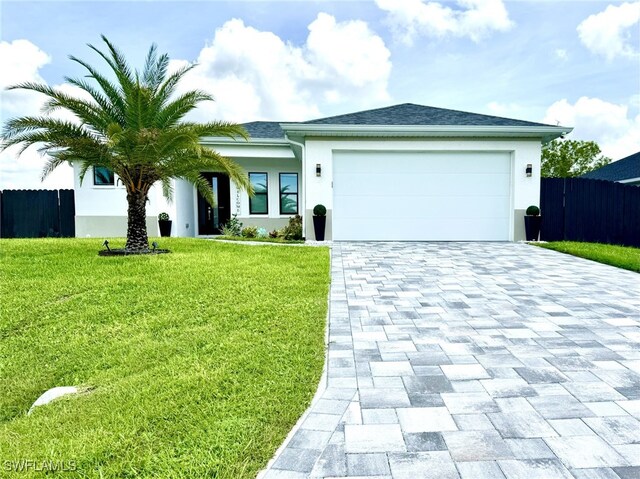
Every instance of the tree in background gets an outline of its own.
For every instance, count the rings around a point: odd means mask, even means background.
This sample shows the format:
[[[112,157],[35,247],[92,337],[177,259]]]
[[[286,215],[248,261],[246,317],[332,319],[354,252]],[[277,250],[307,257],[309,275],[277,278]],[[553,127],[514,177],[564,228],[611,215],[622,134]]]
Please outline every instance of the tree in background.
[[[567,177],[576,177],[611,163],[611,159],[602,155],[600,148],[596,142],[592,141],[570,140],[554,140],[543,149],[542,154],[541,173],[542,177],[554,177],[558,178]]]
[[[8,88],[36,91],[48,97],[42,116],[10,119],[4,126],[0,151],[13,145],[22,145],[21,153],[29,146],[39,144],[48,157],[43,173],[43,179],[61,164],[79,162],[81,181],[91,168],[102,167],[115,173],[125,186],[128,205],[126,252],[141,253],[149,251],[146,223],[146,205],[151,187],[157,183],[162,185],[165,196],[171,197],[171,179],[178,178],[191,182],[212,205],[215,201],[210,185],[200,172],[207,171],[224,172],[241,188],[253,194],[248,176],[238,164],[201,145],[200,138],[211,136],[225,136],[233,138],[247,138],[247,133],[241,126],[226,122],[195,123],[184,121],[184,116],[195,108],[199,102],[213,100],[210,94],[195,89],[178,95],[176,88],[182,78],[194,65],[184,67],[172,73],[168,72],[169,58],[166,54],[158,55],[155,44],[150,48],[143,71],[132,70],[120,51],[103,36],[106,52],[89,45],[110,67],[114,82],[86,62],[75,57],[69,57],[85,69],[89,80],[66,78],[66,82],[82,90],[83,96],[74,96],[43,84],[23,83]],[[77,122],[56,119],[46,114],[57,110],[65,110],[77,118]]]

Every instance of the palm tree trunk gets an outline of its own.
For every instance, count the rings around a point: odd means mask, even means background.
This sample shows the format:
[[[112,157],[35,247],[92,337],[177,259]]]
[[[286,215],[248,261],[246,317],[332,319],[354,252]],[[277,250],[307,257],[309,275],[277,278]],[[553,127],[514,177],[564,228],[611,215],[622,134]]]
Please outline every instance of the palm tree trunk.
[[[146,210],[147,194],[141,191],[127,191],[128,211],[128,218],[127,239],[125,249],[128,251],[136,252],[149,251],[146,222]]]

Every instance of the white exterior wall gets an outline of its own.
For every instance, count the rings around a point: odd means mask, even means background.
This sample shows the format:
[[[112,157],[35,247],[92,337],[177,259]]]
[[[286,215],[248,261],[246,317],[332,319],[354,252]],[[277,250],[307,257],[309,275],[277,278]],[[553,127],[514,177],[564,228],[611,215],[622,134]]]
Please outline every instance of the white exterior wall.
[[[190,183],[184,180],[179,179],[175,180],[174,193],[174,206],[176,210],[172,227],[172,236],[185,237],[192,237],[196,236],[197,226],[195,211],[195,187]]]
[[[213,148],[222,155],[238,163],[248,173],[253,172],[268,173],[268,215],[249,214],[249,198],[246,192],[239,189],[234,182],[230,182],[230,202],[231,214],[237,214],[239,219],[246,226],[254,225],[271,229],[278,228],[286,224],[291,215],[280,215],[279,206],[279,173],[298,173],[299,200],[300,214],[302,214],[302,186],[301,163],[294,155],[290,147],[285,145],[267,145],[257,146],[239,142],[238,144],[222,145],[217,145]],[[194,186],[181,180],[177,180],[175,190],[175,203],[177,207],[175,218],[174,230],[176,235],[191,237],[198,236],[197,211],[197,194]]]
[[[115,186],[98,186],[93,184],[93,173],[90,169],[85,176],[84,181],[80,184],[79,174],[80,168],[79,164],[74,164],[74,184],[76,223],[76,237],[125,237],[127,212],[126,190],[115,174]],[[160,212],[167,212],[173,220],[176,212],[175,203],[169,204],[162,194],[161,185],[153,186],[149,193],[149,202],[146,209],[148,232],[150,236],[159,236],[157,217]]]
[[[540,194],[540,176],[541,142],[537,139],[437,139],[341,139],[307,138],[305,144],[305,201],[307,213],[317,204],[323,204],[330,212],[333,208],[333,193],[332,189],[333,173],[333,152],[337,150],[344,151],[372,150],[381,151],[476,151],[510,152],[512,158],[512,211],[523,210],[530,205],[538,205]],[[519,239],[517,232],[523,219],[514,213],[511,223],[516,232],[512,239]],[[525,172],[527,164],[531,164],[533,169],[533,177],[527,177]],[[309,221],[306,228],[306,237],[313,237],[313,232]],[[316,164],[321,164],[322,173],[321,177],[316,176]]]
[[[331,232],[330,222],[333,199],[332,181],[333,152],[337,150],[346,151],[478,151],[509,152],[512,158],[512,187],[511,208],[515,212],[511,222],[515,233],[513,239],[519,239],[518,232],[523,221],[519,212],[530,205],[539,203],[541,142],[535,139],[389,139],[306,138],[304,155],[305,167],[295,156],[290,146],[281,144],[249,144],[242,142],[212,146],[221,154],[236,161],[248,172],[266,172],[269,176],[269,215],[249,215],[249,199],[245,192],[238,193],[235,184],[231,183],[231,214],[236,213],[244,224],[272,228],[284,226],[290,215],[279,215],[279,173],[294,172],[299,174],[299,213],[307,220],[311,219],[311,211],[316,204],[324,204],[329,211],[327,228],[328,240]],[[78,179],[79,166],[74,164],[76,209],[76,236],[126,236],[127,206],[124,186],[94,186],[92,171],[88,172],[81,186]],[[147,208],[149,235],[158,235],[157,215],[165,210],[173,221],[172,236],[197,236],[197,196],[193,185],[178,179],[174,184],[174,202],[169,203],[163,198],[160,185],[152,188]],[[305,221],[305,233],[308,238],[314,237],[311,221]],[[533,166],[533,177],[527,177],[525,171],[527,163]],[[321,164],[322,174],[316,177],[316,164]]]
[[[284,226],[291,215],[279,215],[279,173],[297,173],[299,180],[299,205],[302,209],[302,185],[301,164],[288,145],[251,145],[239,143],[214,147],[217,152],[235,161],[248,172],[267,172],[269,180],[269,215],[249,215],[249,196],[244,192],[239,192],[234,182],[230,184],[231,213],[237,215],[245,225],[253,225],[274,228]],[[126,223],[127,211],[126,190],[115,176],[115,186],[97,186],[93,184],[93,173],[89,169],[81,186],[79,179],[79,165],[74,165],[74,184],[76,208],[76,237],[126,237]],[[197,195],[194,186],[183,180],[175,180],[173,184],[174,188],[173,201],[169,202],[163,197],[161,185],[157,184],[150,190],[147,208],[147,227],[150,236],[158,236],[157,215],[161,212],[167,212],[173,221],[172,236],[187,237],[197,236]]]

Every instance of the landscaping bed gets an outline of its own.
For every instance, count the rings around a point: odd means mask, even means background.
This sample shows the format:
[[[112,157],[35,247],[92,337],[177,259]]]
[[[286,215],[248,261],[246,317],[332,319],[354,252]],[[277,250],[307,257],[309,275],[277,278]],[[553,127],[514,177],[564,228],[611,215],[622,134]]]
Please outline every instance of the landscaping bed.
[[[314,396],[324,363],[324,337],[329,279],[328,248],[249,248],[227,243],[188,239],[163,238],[161,242],[172,254],[104,258],[97,255],[101,243],[96,240],[75,239],[0,240],[0,284],[2,295],[0,338],[0,461],[49,461],[67,468],[62,477],[126,477],[253,478],[265,465]],[[91,387],[90,393],[64,398],[25,415],[34,400],[47,389],[57,386]],[[14,477],[41,477],[42,473],[32,469],[14,473]],[[13,477],[3,463],[3,477]]]
[[[253,237],[231,236],[225,236],[224,235],[213,238],[217,240],[236,241],[241,241],[262,242],[269,243],[292,244],[304,244],[305,240],[289,240],[279,237],[274,238],[268,237],[265,238],[261,237]]]
[[[559,241],[561,242],[537,243],[531,243],[538,246],[557,251],[570,254],[602,263],[637,272],[640,272],[640,248],[596,243],[585,243],[581,242]]]

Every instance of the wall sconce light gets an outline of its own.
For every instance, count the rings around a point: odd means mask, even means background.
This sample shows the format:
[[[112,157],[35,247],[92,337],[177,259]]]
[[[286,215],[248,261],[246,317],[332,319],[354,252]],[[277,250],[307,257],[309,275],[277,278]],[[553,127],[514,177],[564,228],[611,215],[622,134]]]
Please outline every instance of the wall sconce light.
[[[319,164],[316,164],[316,176],[319,177],[321,176],[321,164],[317,163]]]
[[[532,164],[527,164],[526,169],[526,176],[528,177],[532,177]]]

